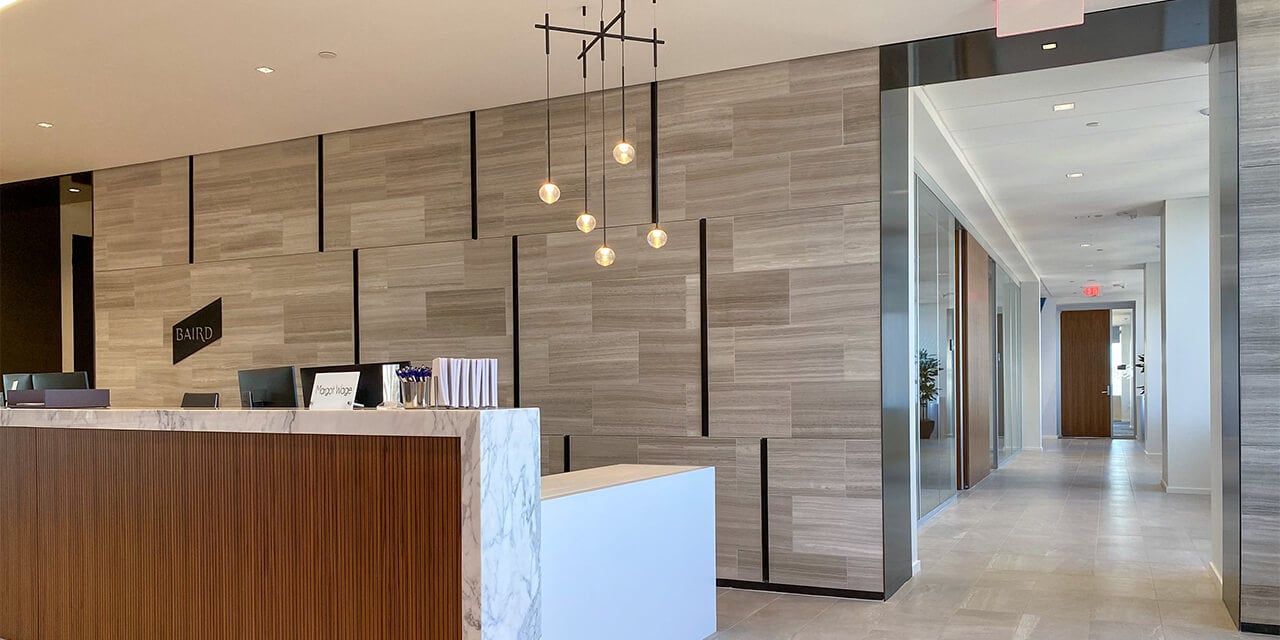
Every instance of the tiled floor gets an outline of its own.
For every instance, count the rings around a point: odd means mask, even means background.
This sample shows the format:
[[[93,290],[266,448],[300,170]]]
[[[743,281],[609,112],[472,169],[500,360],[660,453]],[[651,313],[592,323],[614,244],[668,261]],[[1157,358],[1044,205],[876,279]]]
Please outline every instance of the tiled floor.
[[[1134,440],[1045,440],[1045,451],[1025,451],[927,524],[919,532],[921,572],[886,603],[854,601],[723,589],[718,597],[719,629],[713,640],[1015,639],[1080,640],[1179,640],[1254,637],[1235,633],[1207,562],[1210,546],[1208,496],[1165,495],[1160,488],[1160,459],[1146,457]]]

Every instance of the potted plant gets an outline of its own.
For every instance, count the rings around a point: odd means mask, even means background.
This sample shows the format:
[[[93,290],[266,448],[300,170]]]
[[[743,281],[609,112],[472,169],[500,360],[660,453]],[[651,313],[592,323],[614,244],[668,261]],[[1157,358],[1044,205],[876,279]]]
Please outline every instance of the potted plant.
[[[938,358],[923,348],[918,354],[920,418],[919,423],[920,439],[930,439],[935,428],[935,421],[928,417],[928,405],[937,399],[938,395],[937,381],[941,363]]]

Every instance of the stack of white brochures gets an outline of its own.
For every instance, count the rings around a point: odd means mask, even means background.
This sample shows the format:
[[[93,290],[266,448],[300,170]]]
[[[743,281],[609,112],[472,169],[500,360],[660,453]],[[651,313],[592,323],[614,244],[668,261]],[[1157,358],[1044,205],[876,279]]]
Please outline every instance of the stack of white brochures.
[[[450,408],[483,408],[496,407],[498,403],[498,361],[494,359],[437,358],[432,361],[432,387],[433,405]]]

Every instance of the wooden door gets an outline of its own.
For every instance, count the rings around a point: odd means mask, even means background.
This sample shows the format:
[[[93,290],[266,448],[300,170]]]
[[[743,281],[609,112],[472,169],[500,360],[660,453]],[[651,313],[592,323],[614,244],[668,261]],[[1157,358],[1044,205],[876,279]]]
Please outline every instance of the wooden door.
[[[1110,379],[1110,310],[1064,311],[1060,317],[1060,371],[1062,436],[1067,437],[1111,437],[1111,426],[1109,383]]]
[[[973,236],[963,231],[958,236],[960,272],[958,298],[962,301],[961,322],[961,399],[958,445],[959,489],[969,489],[987,476],[992,468],[992,412],[994,404],[994,377],[993,322],[989,256]]]

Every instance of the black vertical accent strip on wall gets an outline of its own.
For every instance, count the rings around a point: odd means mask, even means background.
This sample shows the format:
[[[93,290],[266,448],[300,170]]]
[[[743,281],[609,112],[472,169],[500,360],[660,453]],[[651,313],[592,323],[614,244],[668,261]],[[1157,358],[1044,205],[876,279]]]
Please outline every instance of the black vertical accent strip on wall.
[[[699,220],[699,256],[700,319],[701,383],[701,433],[703,437],[709,437],[709,349],[707,265],[707,220],[704,218]]]
[[[761,438],[760,442],[761,514],[761,581],[766,583],[770,581],[769,568],[769,526],[768,487],[768,467],[767,438]]]
[[[659,138],[658,112],[657,108],[658,94],[658,83],[655,81],[650,83],[650,129],[651,147],[650,151],[651,165],[651,223],[658,224],[660,220],[659,195],[659,165],[658,160]]]
[[[511,283],[512,313],[512,342],[513,354],[512,358],[513,390],[513,407],[520,407],[520,360],[519,319],[518,253],[518,236],[513,235],[511,239],[512,255],[512,279]]]
[[[354,364],[360,364],[360,315],[359,282],[359,248],[352,250],[353,267],[352,271],[353,283],[353,332]]]
[[[324,189],[324,161],[323,134],[317,137],[317,203],[318,225],[318,252],[325,252]]]
[[[469,117],[470,125],[470,187],[471,209],[471,236],[473,240],[479,238],[478,205],[478,193],[477,180],[478,172],[477,149],[477,121],[476,112],[472,110]]]
[[[195,225],[194,206],[194,156],[188,156],[188,216],[189,264],[194,264],[195,244],[195,233],[194,229]]]
[[[571,470],[571,455],[570,451],[571,447],[571,437],[567,434],[563,436],[563,469],[565,473]]]

